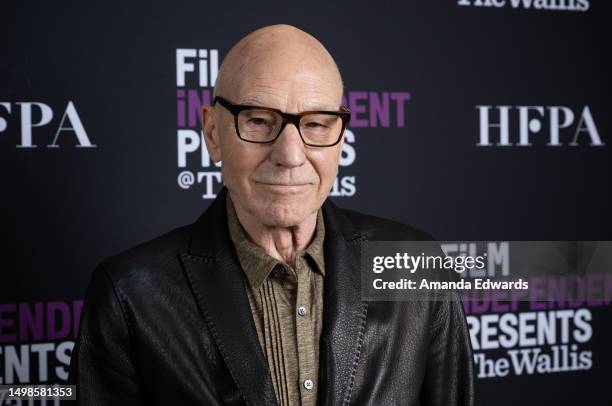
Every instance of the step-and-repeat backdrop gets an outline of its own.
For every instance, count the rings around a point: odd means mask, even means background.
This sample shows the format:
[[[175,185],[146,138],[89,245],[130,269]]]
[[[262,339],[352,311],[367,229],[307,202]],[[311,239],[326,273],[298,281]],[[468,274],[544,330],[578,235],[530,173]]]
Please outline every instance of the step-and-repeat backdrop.
[[[352,112],[332,199],[341,206],[401,221],[425,229],[441,240],[612,240],[610,186],[610,45],[609,2],[593,0],[452,0],[385,2],[212,2],[87,3],[29,2],[0,6],[2,33],[0,44],[0,155],[3,246],[0,285],[0,384],[64,382],[77,330],[85,287],[96,264],[102,259],[199,217],[222,186],[220,167],[211,162],[203,143],[198,115],[201,104],[209,103],[221,60],[235,41],[258,27],[281,22],[296,25],[320,39],[336,59],[345,80],[345,104]],[[465,302],[471,328],[479,405],[542,404],[611,404],[612,312],[609,302],[576,300],[571,303],[554,302],[541,306]],[[510,313],[519,339],[499,341],[499,321]],[[533,339],[539,322],[555,319],[558,331],[554,339]],[[577,324],[580,334],[571,334]]]

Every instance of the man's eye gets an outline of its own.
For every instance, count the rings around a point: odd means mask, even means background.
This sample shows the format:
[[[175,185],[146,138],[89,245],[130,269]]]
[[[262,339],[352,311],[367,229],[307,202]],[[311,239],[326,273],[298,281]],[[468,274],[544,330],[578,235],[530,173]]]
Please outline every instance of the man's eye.
[[[323,128],[327,128],[327,126],[325,124],[317,122],[309,122],[305,124],[307,125],[306,126],[310,128],[316,128],[314,129]]]
[[[259,126],[264,126],[269,124],[267,120],[263,118],[257,117],[253,117],[248,120],[248,122],[249,124]]]

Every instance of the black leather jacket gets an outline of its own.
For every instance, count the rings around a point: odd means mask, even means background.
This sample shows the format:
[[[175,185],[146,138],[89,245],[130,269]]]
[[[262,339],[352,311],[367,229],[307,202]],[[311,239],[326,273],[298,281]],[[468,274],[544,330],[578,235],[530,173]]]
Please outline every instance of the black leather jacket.
[[[246,292],[246,280],[240,267],[228,233],[224,190],[195,223],[177,229],[104,261],[96,268],[87,291],[78,340],[73,351],[69,381],[77,386],[79,405],[277,405],[271,379],[253,322]],[[414,240],[428,238],[425,234],[405,225],[338,208],[328,199],[323,206],[326,235],[324,243],[326,270],[324,297],[324,318],[320,349],[319,405],[473,405],[473,378],[471,348],[464,313],[459,300],[431,302],[365,302],[360,300],[360,246],[363,240]]]

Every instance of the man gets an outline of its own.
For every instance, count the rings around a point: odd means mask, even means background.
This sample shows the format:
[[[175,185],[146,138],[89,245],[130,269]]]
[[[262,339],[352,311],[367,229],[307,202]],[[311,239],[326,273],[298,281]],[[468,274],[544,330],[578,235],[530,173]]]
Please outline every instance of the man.
[[[341,77],[332,56],[314,37],[292,26],[276,25],[256,30],[237,43],[223,60],[216,86],[214,104],[203,107],[202,117],[205,139],[211,159],[221,161],[225,187],[197,222],[178,229],[102,262],[94,273],[86,298],[78,343],[73,352],[70,376],[82,405],[146,404],[209,405],[357,405],[470,404],[474,401],[469,336],[459,300],[435,302],[366,302],[361,300],[359,264],[361,244],[366,240],[420,240],[428,236],[407,226],[337,208],[327,197],[336,176],[348,113],[340,107],[343,90]]]

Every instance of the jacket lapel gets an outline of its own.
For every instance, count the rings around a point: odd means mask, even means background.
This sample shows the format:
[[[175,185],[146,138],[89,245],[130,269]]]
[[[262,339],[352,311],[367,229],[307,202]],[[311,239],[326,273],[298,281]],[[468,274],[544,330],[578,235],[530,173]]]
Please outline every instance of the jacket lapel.
[[[367,313],[367,302],[360,300],[360,270],[361,244],[365,237],[360,235],[343,213],[328,199],[323,206],[326,235],[324,244],[326,271],[324,290],[324,313],[323,330],[320,345],[320,379],[321,389],[319,393],[320,405],[343,405],[349,402],[353,386],[356,370],[362,347]]]
[[[226,189],[224,187],[216,199],[194,225],[189,252],[179,255],[201,312],[229,371],[247,404],[254,405],[277,405],[271,378],[265,357],[261,348],[252,316],[247,294],[246,281],[232,246],[227,226],[227,218],[225,208]]]

